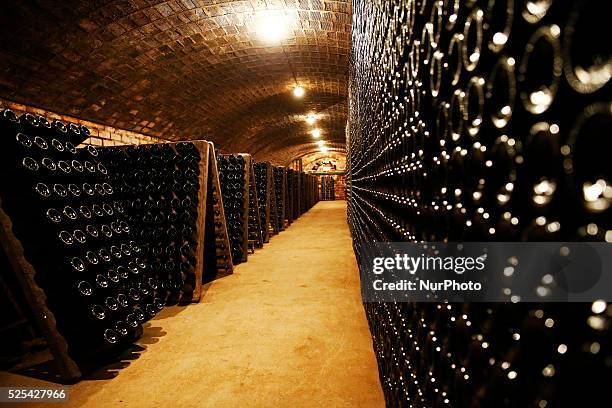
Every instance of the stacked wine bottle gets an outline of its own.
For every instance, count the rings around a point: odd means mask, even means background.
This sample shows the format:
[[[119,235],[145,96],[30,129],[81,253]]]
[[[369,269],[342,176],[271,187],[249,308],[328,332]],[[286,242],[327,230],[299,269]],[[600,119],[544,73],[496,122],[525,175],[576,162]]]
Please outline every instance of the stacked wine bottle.
[[[258,162],[254,164],[255,182],[257,190],[257,194],[259,207],[260,220],[262,227],[262,235],[265,243],[266,241],[267,243],[272,221],[270,218],[270,209],[269,200],[270,202],[269,184],[271,181],[269,172],[271,165],[265,162]]]
[[[248,213],[248,238],[251,244],[256,248],[261,248],[263,245],[263,230],[260,217],[259,206],[259,201],[257,191],[255,176],[253,171],[250,171],[249,177],[248,198],[249,196]],[[250,156],[248,160],[247,168],[253,169]]]
[[[309,203],[309,197],[310,187],[308,183],[308,176],[301,172],[297,174],[298,184],[297,186],[298,190],[298,215],[296,216],[300,216],[307,210]]]
[[[218,155],[218,163],[219,175],[227,225],[231,246],[232,259],[235,264],[245,261],[247,256],[246,237],[248,225],[246,225],[248,218],[244,216],[248,213],[248,196],[247,173],[245,158],[240,155]]]
[[[278,166],[273,166],[273,178],[275,194],[276,206],[276,213],[278,229],[283,231],[285,222],[286,205],[285,201],[286,189],[286,169],[282,167]]]
[[[155,316],[168,302],[199,301],[202,283],[233,272],[232,257],[238,262],[246,260],[249,214],[262,242],[255,180],[249,154],[220,156],[218,174],[213,143],[202,141],[111,147],[74,147],[91,136],[87,128],[73,123],[67,124],[27,114],[18,117],[8,109],[0,114],[0,132],[6,142],[0,152],[0,166],[6,180],[0,184],[0,217],[4,246],[16,274],[46,337],[51,351],[58,360],[60,371],[65,380],[72,381],[81,377],[84,369],[94,368],[101,351],[120,351],[142,334],[142,323]]]
[[[335,187],[334,180],[332,176],[321,176],[321,182],[320,186],[321,190],[321,200],[335,200]]]
[[[113,178],[119,187],[119,194],[127,209],[128,219],[139,235],[135,238],[142,248],[143,256],[150,268],[148,289],[156,294],[160,304],[185,300],[190,301],[196,286],[196,252],[198,243],[197,226],[199,208],[200,174],[200,153],[193,143],[189,142],[106,148],[101,149],[101,155]]]
[[[306,212],[312,208],[315,203],[319,201],[320,197],[318,186],[318,177],[313,175],[302,173],[303,182],[302,183],[302,214]]]
[[[11,174],[12,182],[1,183],[2,208],[11,219],[13,233],[24,249],[24,256],[36,271],[36,282],[45,291],[47,308],[54,314],[58,332],[67,340],[69,354],[76,360],[82,360],[102,349],[133,339],[140,332],[142,323],[154,316],[165,304],[155,296],[154,286],[143,249],[139,246],[115,180],[101,161],[97,149],[91,146],[77,150],[72,143],[81,141],[90,132],[84,127],[55,121],[51,124],[44,118],[26,114],[17,119],[10,111],[4,110],[1,127],[4,142],[1,163],[3,174]]]
[[[449,242],[466,241],[611,241],[610,205],[612,201],[611,171],[606,155],[608,143],[602,137],[612,129],[611,52],[600,34],[610,25],[601,3],[595,0],[566,1],[454,0],[355,1],[349,91],[351,97],[348,123],[349,223],[357,255],[363,243],[375,241]],[[388,406],[562,406],[570,403],[572,390],[581,387],[580,405],[595,405],[595,399],[602,395],[601,378],[610,377],[609,334],[611,312],[605,302],[572,305],[570,314],[563,305],[515,305],[503,308],[479,304],[459,311],[455,305],[366,304]]]
[[[296,172],[292,169],[286,169],[286,199],[285,203],[286,207],[286,217],[289,225],[296,219],[295,212],[295,207],[297,204],[296,177]]]

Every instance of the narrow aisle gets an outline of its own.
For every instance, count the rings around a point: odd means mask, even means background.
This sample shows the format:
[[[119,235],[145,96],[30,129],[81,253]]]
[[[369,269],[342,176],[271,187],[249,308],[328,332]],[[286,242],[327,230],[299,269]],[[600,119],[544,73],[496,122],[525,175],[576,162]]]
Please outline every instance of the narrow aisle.
[[[350,406],[375,407],[384,405],[371,339],[360,298],[358,274],[346,220],[346,201],[325,201],[318,204],[249,258],[249,262],[237,266],[235,274],[207,285],[201,304],[166,309],[150,323],[140,344],[147,348],[112,380],[86,380],[72,387],[70,406],[91,407],[129,407],[168,406],[177,407],[311,407],[316,406],[335,407]]]

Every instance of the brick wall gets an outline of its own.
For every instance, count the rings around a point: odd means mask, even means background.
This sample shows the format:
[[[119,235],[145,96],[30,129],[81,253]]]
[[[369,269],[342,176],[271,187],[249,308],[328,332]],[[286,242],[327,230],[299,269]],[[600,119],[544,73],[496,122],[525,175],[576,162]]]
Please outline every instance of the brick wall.
[[[346,175],[340,175],[331,175],[334,181],[334,192],[335,200],[346,200]],[[321,192],[321,181],[322,177],[330,177],[328,176],[324,176],[318,175],[318,187]]]
[[[339,175],[335,177],[334,191],[335,189],[335,199],[338,200],[345,200],[346,198],[346,176],[344,175]]]
[[[82,144],[89,144],[97,146],[112,146],[132,144],[162,143],[167,141],[163,139],[149,136],[134,132],[80,119],[66,115],[59,114],[45,110],[13,102],[0,98],[0,109],[8,108],[14,111],[19,115],[28,112],[37,115],[43,116],[50,120],[58,119],[65,122],[71,122],[81,124],[87,126],[91,132],[91,137]]]

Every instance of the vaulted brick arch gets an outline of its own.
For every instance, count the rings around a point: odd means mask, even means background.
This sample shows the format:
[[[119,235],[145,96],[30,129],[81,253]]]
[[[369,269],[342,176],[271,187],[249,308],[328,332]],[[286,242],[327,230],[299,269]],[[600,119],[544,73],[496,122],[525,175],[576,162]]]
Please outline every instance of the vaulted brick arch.
[[[314,164],[318,162],[325,161],[334,161],[337,165],[337,170],[341,171],[346,169],[346,154],[341,151],[335,151],[323,152],[318,151],[311,153],[307,154],[302,157],[302,161],[304,170],[311,170]]]
[[[312,153],[319,152],[319,148],[313,143],[296,146],[286,147],[279,149],[279,156],[288,158],[285,162],[281,162],[278,164],[288,165],[291,161]],[[346,152],[344,143],[332,143],[327,145],[330,152],[339,152],[344,153]]]
[[[150,135],[172,139],[207,137],[225,150],[253,152],[258,159],[285,163],[311,148],[310,128],[304,121],[304,115],[314,111],[322,117],[316,125],[321,128],[327,141],[343,148],[346,110],[348,63],[350,44],[350,2],[325,0],[247,1],[172,0],[69,0],[61,1],[42,0],[35,3],[16,1],[1,5],[0,34],[4,40],[0,46],[0,97]],[[289,23],[289,35],[282,45],[267,45],[256,34],[255,20],[264,9],[274,9],[283,14]],[[290,93],[296,81],[307,89],[305,97],[297,101]]]

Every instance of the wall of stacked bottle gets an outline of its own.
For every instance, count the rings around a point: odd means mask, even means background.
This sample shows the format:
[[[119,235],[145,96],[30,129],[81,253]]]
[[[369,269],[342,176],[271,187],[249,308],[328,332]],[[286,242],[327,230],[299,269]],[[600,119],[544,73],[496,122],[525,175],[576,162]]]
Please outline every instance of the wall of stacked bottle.
[[[300,173],[301,183],[301,190],[300,194],[301,200],[301,204],[300,215],[308,211],[319,199],[318,180],[316,176],[310,175],[303,172]]]
[[[292,174],[292,179],[290,190],[292,197],[292,210],[293,212],[292,217],[294,220],[298,218],[300,213],[301,207],[301,194],[302,179],[298,171],[294,170]]]
[[[332,176],[320,176],[320,194],[321,200],[335,200],[335,184],[334,180]]]
[[[263,226],[261,222],[259,205],[259,201],[254,170],[252,157],[246,154],[248,163],[247,166],[249,174],[249,213],[248,222],[249,248],[254,252],[255,248],[259,248],[263,247]]]
[[[237,154],[233,155],[221,154],[217,156],[222,195],[224,204],[229,236],[232,248],[232,259],[234,264],[246,261],[248,253],[248,226],[249,204],[249,178],[250,174],[245,155]]]
[[[0,214],[2,244],[21,284],[64,378],[70,380],[80,377],[81,369],[91,358],[119,346],[124,346],[140,335],[143,323],[155,315],[165,304],[160,285],[146,261],[146,252],[136,240],[132,223],[120,192],[121,186],[93,147],[75,149],[73,142],[79,142],[87,131],[55,122],[51,126],[45,119],[27,114],[18,119],[9,111],[3,111],[0,127],[4,141],[1,164],[3,174],[13,174],[14,182],[0,184],[1,209]]]
[[[258,198],[263,241],[268,242],[271,235],[279,232],[278,218],[277,209],[276,190],[274,182],[273,166],[268,162],[257,162],[254,166]]]
[[[98,147],[99,155],[117,184],[119,197],[126,205],[129,222],[138,233],[136,238],[143,250],[143,255],[150,266],[150,274],[163,283],[160,287],[160,297],[169,302],[199,301],[200,297],[203,271],[204,237],[209,151],[208,141],[155,144],[124,147]]]
[[[310,175],[290,169],[286,169],[284,176],[280,171],[278,174],[277,180],[282,183],[286,183],[286,188],[284,204],[285,225],[289,225],[302,214],[310,209],[319,199],[319,192],[317,186],[317,180],[316,176]]]
[[[260,162],[253,165],[255,177],[255,181],[259,208],[259,216],[261,224],[261,229],[262,239],[264,243],[269,242],[270,228],[270,188],[269,190],[270,185],[271,171],[269,171],[264,162]]]
[[[258,197],[257,176],[254,168],[261,168],[270,166],[270,183],[272,179],[272,171],[270,163],[260,163],[252,164],[252,158],[249,154],[218,155],[221,186],[223,194],[228,227],[232,249],[234,263],[242,262],[247,260],[249,248],[262,247],[264,242],[264,224],[261,220],[262,216],[269,217],[266,213],[269,208],[278,207],[284,209],[279,216],[277,210],[269,214],[277,213],[277,217],[284,216],[287,224],[291,222],[313,206],[318,200],[318,192],[314,185],[316,181],[314,177],[282,167],[274,174],[274,195],[270,190],[269,195]],[[281,202],[275,201],[275,206],[269,205],[269,200],[278,196]],[[278,217],[277,225],[284,225]],[[260,203],[265,205],[260,209]],[[276,230],[273,223],[272,230]],[[276,227],[279,232],[281,227]]]
[[[265,203],[269,210],[268,219],[268,224],[267,228],[269,233],[268,235],[278,234],[282,228],[279,224],[279,216],[278,201],[276,195],[276,191],[274,175],[274,166],[266,161],[267,183],[267,189],[269,193]]]
[[[611,65],[610,49],[598,32],[609,24],[599,1],[440,0],[355,1],[354,6],[348,132],[349,199],[349,221],[357,255],[363,241],[537,241],[612,240],[609,208],[612,197],[606,142],[601,138],[612,130]],[[561,405],[578,386],[583,406],[602,393],[602,380],[611,374],[600,354],[610,352],[609,318],[593,305],[573,304],[571,314],[561,305],[477,305],[366,304],[385,395],[390,406],[534,406]]]
[[[294,215],[295,195],[293,192],[295,191],[295,171],[289,168],[285,170],[286,176],[286,188],[287,186],[285,197],[285,216],[288,226],[292,223],[294,219]]]
[[[286,220],[286,201],[287,179],[287,173],[284,167],[277,166],[273,166],[273,172],[274,186],[276,202],[276,211],[277,219],[276,223],[279,231],[285,230]]]
[[[8,109],[0,114],[0,130],[6,144],[0,151],[0,164],[3,174],[15,175],[15,182],[0,183],[0,239],[14,274],[65,380],[77,380],[92,361],[109,352],[122,350],[142,333],[142,324],[151,318],[168,303],[200,301],[202,283],[233,272],[232,255],[246,260],[248,209],[253,207],[257,231],[261,234],[256,188],[250,155],[223,155],[218,161],[223,170],[219,175],[213,144],[206,141],[197,141],[130,146],[74,148],[89,135],[87,127],[57,121],[50,123],[44,118],[27,114],[17,117]],[[280,197],[287,196],[284,185],[280,182]],[[254,202],[249,204],[249,189]]]

